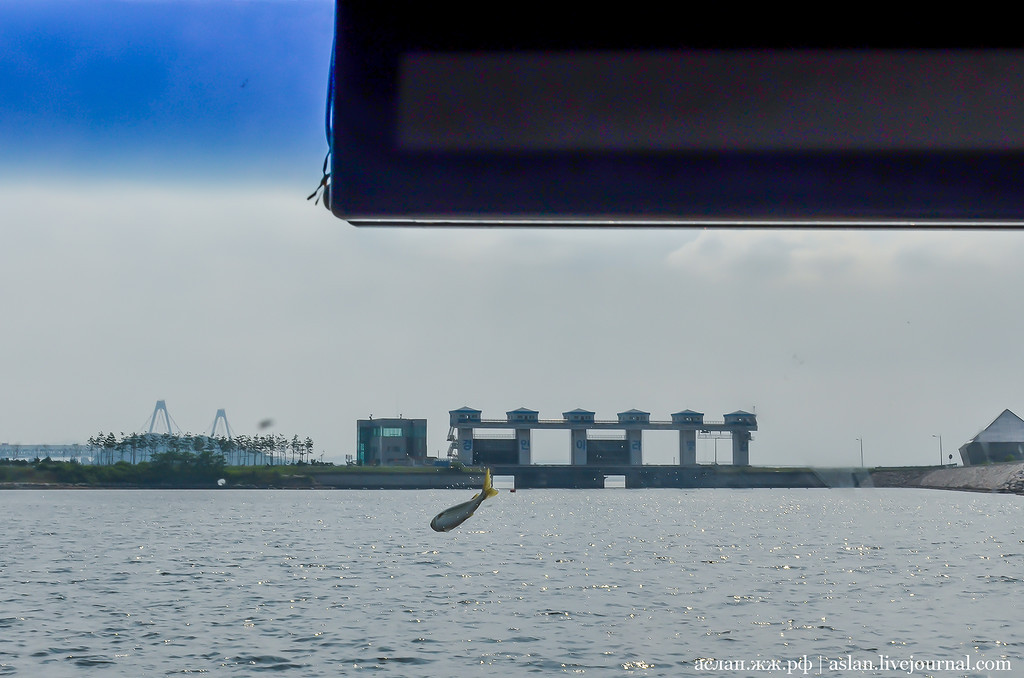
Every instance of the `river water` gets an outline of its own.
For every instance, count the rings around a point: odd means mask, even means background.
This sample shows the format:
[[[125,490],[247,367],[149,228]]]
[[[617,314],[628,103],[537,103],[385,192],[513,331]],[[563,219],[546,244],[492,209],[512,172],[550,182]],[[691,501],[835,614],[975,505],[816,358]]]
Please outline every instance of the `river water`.
[[[1024,501],[1018,496],[903,489],[783,490],[522,490],[488,499],[474,517],[450,533],[434,533],[427,525],[433,514],[472,495],[463,491],[0,491],[4,529],[0,542],[0,676],[167,676],[180,674],[334,676],[342,675],[417,676],[564,674],[593,676],[772,675],[883,676],[1024,676],[1024,612],[1019,602],[1024,576]]]

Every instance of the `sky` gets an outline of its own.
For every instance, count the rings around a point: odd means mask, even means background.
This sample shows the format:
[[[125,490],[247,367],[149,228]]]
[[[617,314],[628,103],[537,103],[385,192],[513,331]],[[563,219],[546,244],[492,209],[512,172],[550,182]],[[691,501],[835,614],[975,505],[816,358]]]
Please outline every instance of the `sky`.
[[[234,432],[309,436],[327,461],[354,454],[357,418],[399,416],[427,419],[430,455],[447,452],[448,411],[468,404],[492,419],[524,405],[551,419],[580,406],[606,419],[634,407],[662,420],[685,408],[704,412],[709,421],[739,409],[756,412],[760,424],[749,449],[753,465],[859,466],[861,441],[867,465],[933,464],[962,445],[1007,408],[1024,415],[1021,291],[1024,287],[1024,233],[982,231],[511,231],[356,229],[305,199],[318,183],[326,147],[323,119],[334,7],[330,0],[0,0],[0,443],[81,443],[98,431],[141,431],[161,399],[182,431],[205,432],[223,407]],[[567,462],[568,432],[545,432],[534,439],[536,461]],[[672,434],[645,434],[645,462],[670,463],[678,449]],[[699,441],[698,460],[714,460],[713,441]]]

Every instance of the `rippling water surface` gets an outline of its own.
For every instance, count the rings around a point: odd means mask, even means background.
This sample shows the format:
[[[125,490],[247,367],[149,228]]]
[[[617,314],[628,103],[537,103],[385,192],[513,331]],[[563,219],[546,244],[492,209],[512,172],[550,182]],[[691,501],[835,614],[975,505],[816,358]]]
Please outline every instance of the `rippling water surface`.
[[[427,525],[433,514],[472,495],[454,491],[0,491],[5,528],[0,543],[0,676],[158,676],[207,672],[218,676],[281,672],[297,676],[378,675],[413,676],[576,674],[601,676],[720,675],[785,675],[786,662],[808,657],[811,675],[908,675],[905,669],[869,667],[856,672],[834,662],[921,659],[970,660],[969,669],[913,672],[917,675],[1024,676],[1023,610],[1017,601],[1024,577],[1024,533],[1021,497],[920,490],[636,490],[503,492],[453,533],[435,534]]]

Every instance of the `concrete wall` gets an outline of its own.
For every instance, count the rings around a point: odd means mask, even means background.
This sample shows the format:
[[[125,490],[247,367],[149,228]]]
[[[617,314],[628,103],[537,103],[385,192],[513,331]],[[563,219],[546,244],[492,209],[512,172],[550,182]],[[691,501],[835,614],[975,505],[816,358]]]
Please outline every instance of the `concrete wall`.
[[[313,486],[324,488],[349,489],[470,489],[479,490],[483,483],[484,474],[470,474],[445,470],[440,470],[433,473],[405,473],[389,472],[385,473],[365,472],[345,472],[333,474],[317,474]]]
[[[717,466],[658,466],[602,465],[591,464],[554,466],[534,465],[526,467],[516,466],[492,466],[493,475],[514,475],[516,489],[543,488],[567,488],[590,489],[603,488],[606,475],[621,476],[625,478],[627,488],[771,488],[846,487],[870,483],[860,482],[854,477],[858,472],[866,477],[866,472],[843,470],[824,476],[816,470],[795,468],[777,469],[761,469],[749,467]]]
[[[988,492],[1003,492],[1024,493],[1024,462],[1009,463],[962,467],[964,466],[938,468],[877,470],[872,472],[872,480],[877,487],[913,487],[964,490]]]
[[[671,467],[646,466],[642,467],[618,466],[492,466],[493,474],[515,476],[517,488],[603,488],[605,475],[625,475],[628,487],[666,487],[689,488],[709,487],[760,488],[834,487],[900,487],[945,489],[1024,494],[1024,462],[981,466],[936,468],[930,467],[870,470],[862,469],[760,469],[756,467],[739,468],[727,466]],[[375,473],[342,473],[317,475],[315,486],[356,489],[399,488],[415,489],[444,488],[480,489],[483,475],[456,473],[446,469],[427,474]]]

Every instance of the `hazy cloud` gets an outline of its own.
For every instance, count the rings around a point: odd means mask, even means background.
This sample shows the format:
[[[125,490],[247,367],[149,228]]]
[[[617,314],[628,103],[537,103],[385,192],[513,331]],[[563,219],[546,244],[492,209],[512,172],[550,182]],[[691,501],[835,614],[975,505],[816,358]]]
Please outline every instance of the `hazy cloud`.
[[[604,419],[635,406],[659,418],[689,407],[717,420],[724,412],[756,408],[761,424],[750,451],[754,463],[859,464],[856,437],[864,437],[868,463],[931,463],[939,433],[952,450],[1006,408],[1022,407],[1016,378],[1024,367],[1018,339],[1024,332],[1019,306],[1021,239],[1017,233],[590,231],[495,231],[355,229],[306,202],[302,191],[288,187],[94,182],[49,186],[30,180],[0,186],[6,221],[0,255],[5,352],[0,365],[3,439],[14,443],[81,441],[99,429],[119,431],[138,427],[162,398],[182,427],[200,431],[223,406],[237,432],[255,431],[261,419],[274,418],[276,430],[312,436],[331,459],[351,454],[357,417],[397,415],[428,417],[431,453],[446,451],[447,410],[469,404],[495,416],[524,405],[553,418],[574,407],[593,409]],[[650,436],[647,459],[669,461],[676,452],[672,437]],[[538,439],[538,458],[563,461],[565,440],[550,436]],[[712,441],[701,441],[702,461],[713,457]]]

